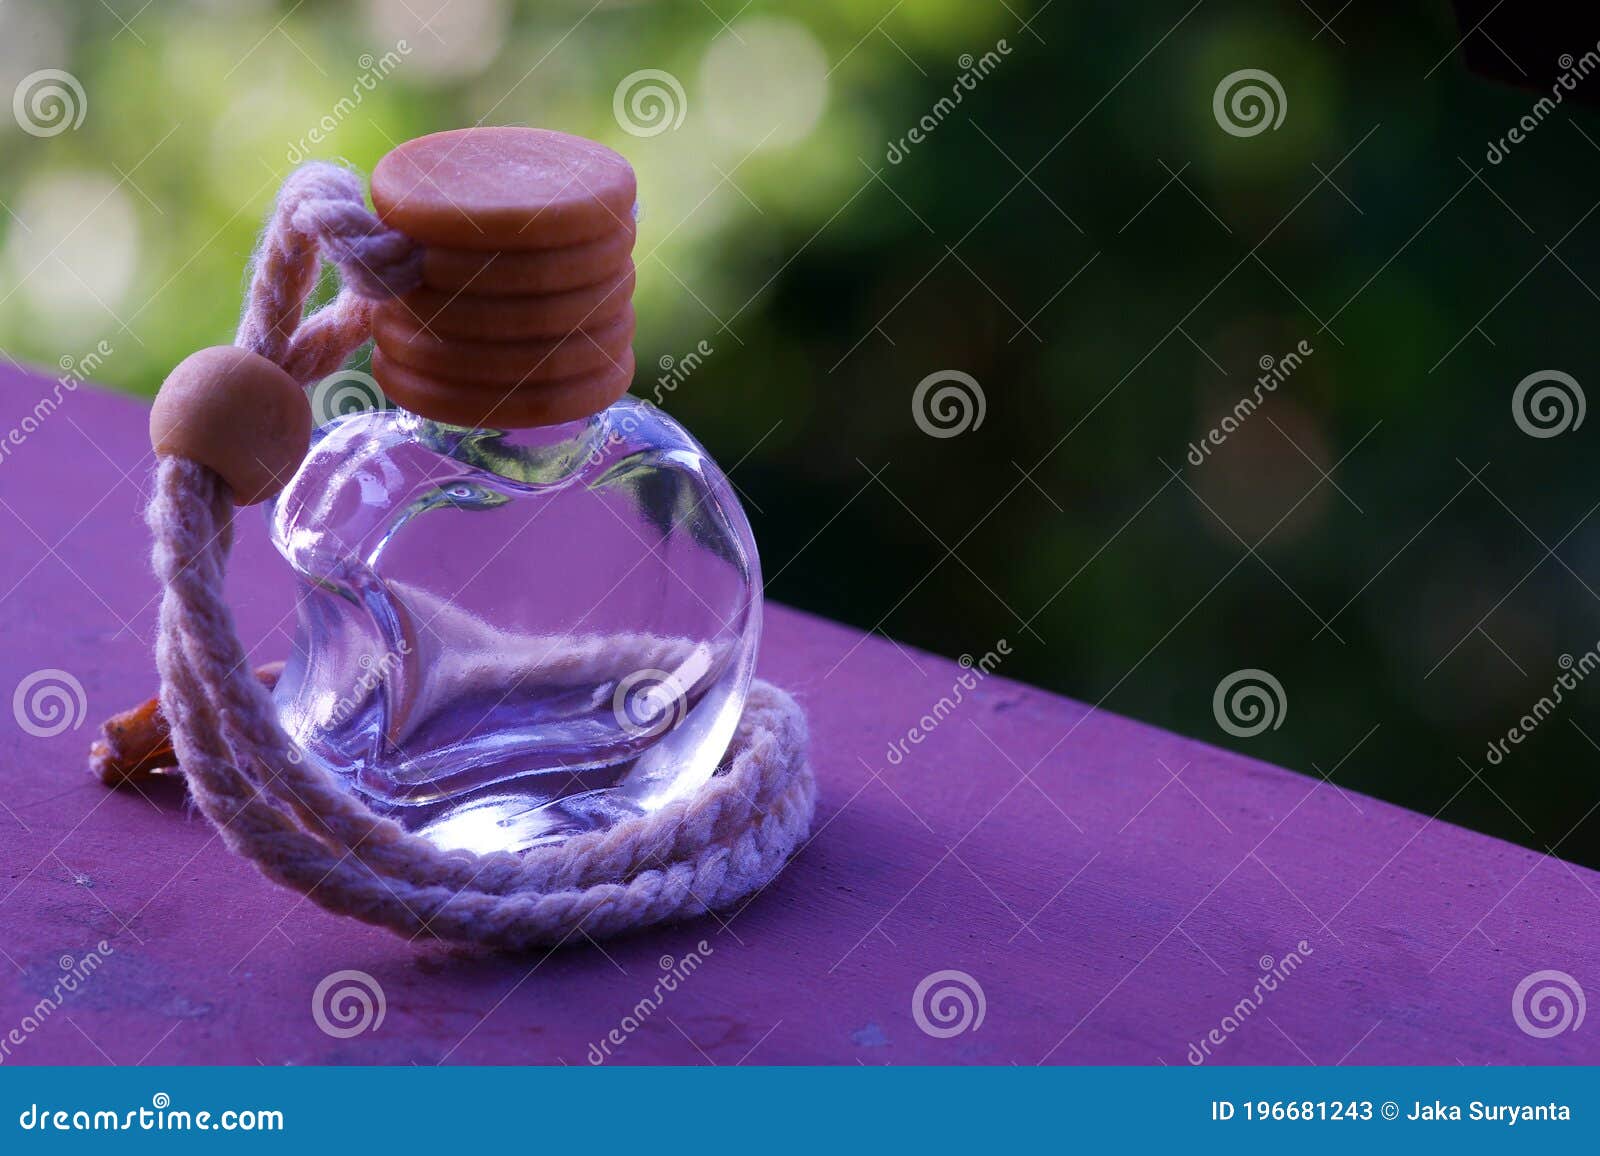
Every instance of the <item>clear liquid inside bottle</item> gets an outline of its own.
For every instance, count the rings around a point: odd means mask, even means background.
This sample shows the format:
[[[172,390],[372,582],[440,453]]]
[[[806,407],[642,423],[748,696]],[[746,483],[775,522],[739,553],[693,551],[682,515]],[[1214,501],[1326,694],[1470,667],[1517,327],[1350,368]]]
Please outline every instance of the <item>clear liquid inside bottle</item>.
[[[723,758],[740,715],[754,668],[761,623],[760,565],[748,523],[727,478],[686,430],[650,404],[626,397],[602,413],[565,425],[519,430],[473,430],[436,423],[399,409],[358,413],[321,427],[297,475],[270,509],[272,539],[301,582],[297,643],[275,693],[284,726],[305,752],[345,779],[370,805],[444,848],[522,850],[656,809],[703,786]]]

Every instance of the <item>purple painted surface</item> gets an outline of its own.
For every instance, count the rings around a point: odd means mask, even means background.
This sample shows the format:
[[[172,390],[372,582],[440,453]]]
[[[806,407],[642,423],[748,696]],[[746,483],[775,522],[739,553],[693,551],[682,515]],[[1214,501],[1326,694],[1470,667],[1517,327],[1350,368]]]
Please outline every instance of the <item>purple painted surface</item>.
[[[139,514],[149,463],[141,404],[83,388],[0,459],[0,693],[42,667],[63,668],[83,684],[88,714],[82,728],[39,739],[6,718],[0,736],[0,1022],[6,1063],[581,1063],[655,991],[661,960],[709,946],[701,967],[611,1048],[613,1063],[1184,1063],[1188,1051],[1254,993],[1261,962],[1308,945],[1300,967],[1213,1049],[1214,1063],[1519,1063],[1600,1061],[1600,1021],[1544,1040],[1523,1033],[1512,1014],[1512,992],[1529,973],[1556,968],[1600,993],[1600,875],[992,676],[894,767],[886,751],[957,682],[957,665],[774,606],[761,671],[793,690],[810,709],[822,799],[815,837],[775,884],[743,911],[603,944],[516,959],[411,943],[328,914],[265,881],[184,808],[181,787],[108,794],[84,773],[84,755],[98,720],[151,694],[155,593]],[[288,647],[290,579],[253,514],[243,517],[232,582],[242,632],[264,661]],[[361,969],[382,984],[388,1010],[380,1028],[346,1040],[324,1034],[310,1012],[316,984],[337,969]],[[923,1032],[913,1016],[913,992],[924,977],[951,968],[970,974],[985,996],[982,1026],[944,1039]],[[98,971],[33,1028],[34,1007],[52,991],[63,955],[79,959],[102,938],[113,948]],[[0,431],[18,428],[51,383],[0,370]]]

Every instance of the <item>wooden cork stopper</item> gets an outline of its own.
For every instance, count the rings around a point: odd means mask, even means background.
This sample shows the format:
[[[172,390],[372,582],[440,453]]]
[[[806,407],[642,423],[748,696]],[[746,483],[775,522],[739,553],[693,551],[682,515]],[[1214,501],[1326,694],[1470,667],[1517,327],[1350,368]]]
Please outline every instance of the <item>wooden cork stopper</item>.
[[[468,341],[522,341],[559,337],[579,329],[601,325],[629,309],[636,276],[631,259],[622,271],[600,283],[558,293],[507,296],[444,292],[423,287],[400,298],[381,302],[375,312],[392,317],[405,317],[418,327],[442,338],[456,338]]]
[[[636,180],[627,160],[601,144],[547,129],[481,127],[435,134],[402,144],[378,162],[371,179],[372,202],[383,221],[418,241],[424,247],[423,286],[399,298],[383,301],[375,310],[373,374],[387,396],[424,417],[451,424],[513,428],[576,420],[611,405],[629,386],[634,363],[632,354]]]
[[[416,370],[437,380],[510,387],[554,381],[619,360],[630,347],[636,324],[631,304],[615,318],[552,338],[528,341],[467,341],[437,337],[407,315],[379,312],[374,316],[373,333],[376,348],[391,362]]]
[[[388,397],[405,408],[439,422],[471,428],[523,428],[575,421],[607,408],[627,392],[634,372],[634,355],[630,346],[614,363],[528,388],[465,384],[455,380],[444,381],[390,361],[380,349],[373,352],[372,369]]]
[[[602,282],[620,274],[626,266],[634,244],[635,230],[631,219],[622,226],[595,240],[550,249],[489,251],[428,247],[424,252],[422,276],[424,286],[449,293],[464,292],[482,295],[515,295],[560,292]]]
[[[304,390],[281,367],[253,352],[231,345],[206,348],[189,356],[168,375],[153,404],[150,419],[151,445],[157,454],[183,457],[209,467],[229,485],[237,505],[253,505],[274,496],[289,482],[308,450],[312,424],[311,410]]]
[[[637,183],[631,166],[621,155],[597,142],[551,130],[517,127],[477,127],[436,133],[404,143],[379,160],[370,182],[373,205],[384,222],[426,245],[471,250],[546,249],[600,238],[631,222]]]

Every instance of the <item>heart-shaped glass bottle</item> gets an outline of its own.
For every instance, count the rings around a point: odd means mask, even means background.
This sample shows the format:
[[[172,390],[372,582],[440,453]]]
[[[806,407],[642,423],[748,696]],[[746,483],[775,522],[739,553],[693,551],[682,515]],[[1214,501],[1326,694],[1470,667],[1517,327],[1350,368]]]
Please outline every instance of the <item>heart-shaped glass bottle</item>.
[[[428,245],[425,288],[379,309],[374,377],[395,407],[343,416],[318,429],[305,462],[271,509],[273,541],[301,578],[298,643],[275,692],[284,726],[304,751],[342,777],[373,806],[444,847],[517,851],[653,810],[700,787],[717,769],[742,711],[756,659],[761,619],[760,567],[747,519],[726,477],[691,435],[652,404],[622,396],[632,375],[631,263],[624,266],[631,243],[632,172],[618,155],[588,141],[534,129],[468,129],[411,142],[384,159],[373,175],[373,200],[384,220]]]

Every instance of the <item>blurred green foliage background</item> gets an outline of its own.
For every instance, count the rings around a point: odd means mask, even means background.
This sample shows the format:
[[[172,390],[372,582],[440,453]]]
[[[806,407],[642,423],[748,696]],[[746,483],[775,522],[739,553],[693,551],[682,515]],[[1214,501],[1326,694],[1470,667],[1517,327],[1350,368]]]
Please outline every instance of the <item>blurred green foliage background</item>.
[[[816,0],[806,3],[441,0],[9,1],[0,7],[0,88],[52,66],[80,80],[88,105],[81,127],[39,139],[0,119],[0,349],[47,366],[110,342],[101,380],[146,395],[184,354],[231,335],[249,251],[278,184],[298,153],[370,166],[405,138],[474,122],[542,124],[600,138],[630,156],[641,176],[639,395],[653,394],[656,364],[707,343],[715,352],[662,402],[706,442],[747,496],[774,598],[950,656],[1013,646],[1002,673],[1594,866],[1600,855],[1600,683],[1581,686],[1496,766],[1485,750],[1548,692],[1562,667],[1600,642],[1600,529],[1590,457],[1595,421],[1550,439],[1526,436],[1512,419],[1511,392],[1530,372],[1560,368],[1593,388],[1600,116],[1567,103],[1494,166],[1484,156],[1539,96],[1468,75],[1453,50],[1461,35],[1447,6],[1351,6],[1328,29],[1301,3],[1126,4],[1020,0]],[[1248,138],[1220,131],[1211,100],[1220,78],[1243,67],[1269,70],[1288,94],[1284,125]],[[1239,668],[1268,669],[1286,689],[1282,724],[1251,739],[1226,734],[1212,713],[1217,682]],[[984,422],[954,438],[929,438],[912,418],[912,391],[931,372],[971,373],[985,393]],[[613,112],[618,84],[640,69],[668,71],[683,87],[683,121],[652,136],[626,133]],[[1280,357],[1303,340],[1314,350],[1238,431],[1195,466],[1188,448],[1250,392],[1263,356]],[[979,57],[1005,42],[1002,60],[896,164],[889,153]],[[404,40],[402,61],[368,92],[360,77]],[[307,133],[359,91],[318,144]]]

